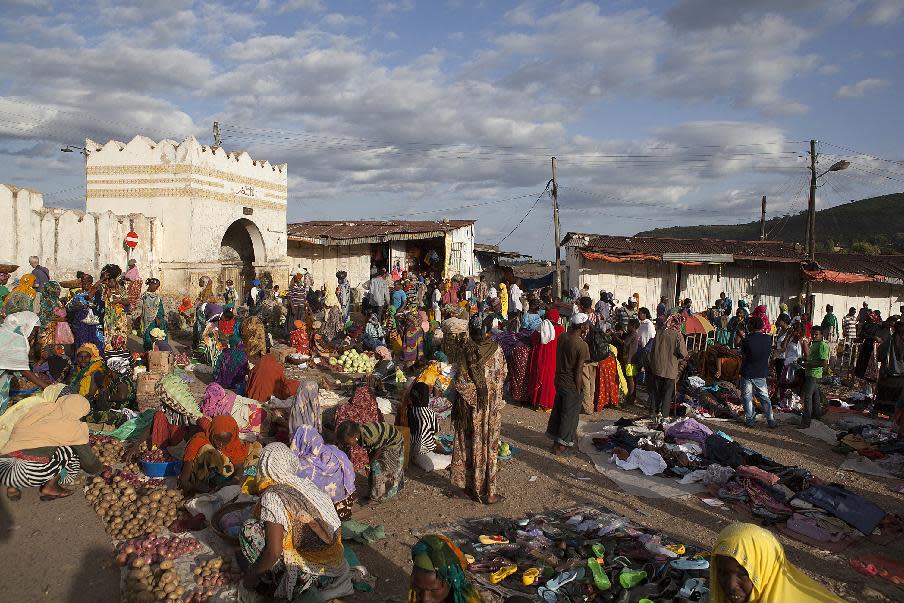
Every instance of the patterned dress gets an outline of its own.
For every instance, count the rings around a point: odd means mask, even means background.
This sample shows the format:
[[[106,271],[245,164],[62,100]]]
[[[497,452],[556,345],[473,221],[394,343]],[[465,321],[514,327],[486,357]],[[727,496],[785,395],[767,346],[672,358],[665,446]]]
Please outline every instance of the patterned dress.
[[[370,472],[369,476],[370,498],[372,502],[379,502],[392,497],[401,489],[404,483],[403,469],[404,465],[404,441],[402,435],[395,426],[385,422],[370,422],[360,426],[361,432],[359,440],[360,444],[368,453],[370,460]]]
[[[487,403],[481,408],[478,402],[477,386],[469,375],[468,370],[459,370],[455,386],[459,396],[458,406],[452,410],[455,429],[455,438],[451,466],[451,481],[457,487],[466,489],[481,500],[494,496],[496,492],[497,457],[502,423],[501,411],[505,404],[502,391],[507,372],[504,354],[501,348],[497,349],[484,366],[487,389]]]

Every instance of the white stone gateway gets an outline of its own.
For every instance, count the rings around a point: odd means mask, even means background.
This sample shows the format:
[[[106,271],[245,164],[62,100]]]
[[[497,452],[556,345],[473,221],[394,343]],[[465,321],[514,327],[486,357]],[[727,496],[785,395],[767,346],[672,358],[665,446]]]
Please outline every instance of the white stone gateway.
[[[195,294],[198,277],[205,275],[213,276],[220,286],[231,277],[239,290],[255,274],[271,273],[274,282],[282,284],[288,279],[286,248],[287,165],[254,160],[246,152],[228,152],[218,147],[205,146],[191,136],[180,143],[170,140],[155,141],[140,135],[128,142],[110,141],[103,145],[86,140],[86,211],[44,208],[41,193],[12,186],[0,186],[0,220],[15,226],[14,236],[0,240],[0,257],[20,263],[17,275],[28,271],[28,255],[38,255],[55,280],[70,280],[78,269],[97,275],[104,264],[115,263],[124,268],[130,254],[123,242],[129,230],[139,234],[139,246],[131,253],[138,261],[143,277],[160,277],[163,291],[172,295]]]

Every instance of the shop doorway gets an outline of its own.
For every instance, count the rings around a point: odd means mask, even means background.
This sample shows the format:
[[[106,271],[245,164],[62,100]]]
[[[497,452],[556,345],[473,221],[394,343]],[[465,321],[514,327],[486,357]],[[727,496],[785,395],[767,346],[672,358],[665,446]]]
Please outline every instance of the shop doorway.
[[[251,286],[251,282],[255,277],[255,262],[265,262],[263,240],[259,230],[254,223],[246,219],[241,219],[232,223],[227,229],[222,238],[219,256],[221,267],[219,278],[219,290],[223,289],[227,280],[232,280],[239,295],[239,303],[243,302]]]

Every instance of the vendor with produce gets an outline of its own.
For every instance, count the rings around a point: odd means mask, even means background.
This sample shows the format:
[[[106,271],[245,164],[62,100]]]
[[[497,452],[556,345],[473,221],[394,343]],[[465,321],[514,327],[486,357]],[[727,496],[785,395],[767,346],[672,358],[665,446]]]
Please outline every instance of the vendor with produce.
[[[325,601],[349,595],[354,592],[341,538],[341,523],[330,497],[308,480],[298,477],[299,467],[298,458],[282,443],[273,443],[264,448],[260,463],[259,477],[263,484],[263,492],[254,512],[254,517],[243,524],[240,539],[242,557],[248,565],[243,582],[246,588],[256,590],[267,588],[267,594],[276,600],[297,600],[301,594],[315,586],[319,589],[319,597]]]
[[[337,444],[348,455],[354,445],[359,445],[367,451],[370,461],[369,483],[370,489],[370,501],[381,502],[396,495],[404,485],[404,442],[401,432],[394,426],[385,422],[372,422],[361,424],[349,421],[339,425],[336,432]]]
[[[62,487],[74,483],[81,469],[93,475],[107,469],[100,462],[88,444],[88,425],[79,420],[91,410],[87,399],[79,395],[59,395],[65,388],[58,384],[47,388],[40,394],[21,401],[0,418],[0,484],[7,486],[7,495],[10,500],[19,500],[23,488],[39,487],[42,502],[70,496],[72,491]]]
[[[234,418],[229,415],[221,415],[212,419],[199,421],[206,424],[205,430],[192,436],[185,449],[183,456],[183,464],[179,479],[180,486],[187,495],[197,492],[206,492],[226,484],[234,476],[243,476],[243,466],[248,458],[251,445],[241,442],[238,426]]]

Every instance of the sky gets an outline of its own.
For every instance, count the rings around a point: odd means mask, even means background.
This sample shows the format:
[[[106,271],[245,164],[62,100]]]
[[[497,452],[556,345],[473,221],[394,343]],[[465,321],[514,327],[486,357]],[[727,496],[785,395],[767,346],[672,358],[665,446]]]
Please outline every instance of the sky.
[[[0,182],[39,189],[48,206],[84,208],[84,164],[80,154],[59,152],[62,145],[142,136],[180,140],[189,135],[211,145],[213,121],[219,122],[222,147],[289,166],[289,222],[316,219],[477,219],[476,240],[542,258],[552,258],[554,241],[548,184],[555,155],[562,231],[624,234],[673,225],[740,223],[759,219],[761,195],[767,196],[769,218],[806,209],[809,139],[818,139],[819,171],[844,158],[852,168],[823,176],[817,198],[819,208],[904,189],[904,114],[900,100],[904,95],[904,0],[671,0],[587,2],[425,0],[345,1],[311,0],[221,2],[0,0]]]

